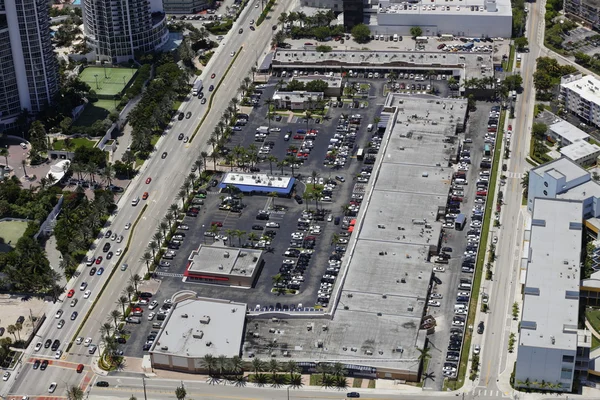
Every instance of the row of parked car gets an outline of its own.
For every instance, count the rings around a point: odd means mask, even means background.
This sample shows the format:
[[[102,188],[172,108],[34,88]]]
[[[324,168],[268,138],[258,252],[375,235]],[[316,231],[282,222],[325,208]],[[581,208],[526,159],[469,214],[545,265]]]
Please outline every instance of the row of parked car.
[[[347,119],[342,115],[339,120],[336,128],[336,132],[333,137],[329,140],[328,150],[325,156],[324,165],[335,168],[341,168],[345,166],[351,153],[353,152],[355,145],[362,118],[360,114],[353,114]]]

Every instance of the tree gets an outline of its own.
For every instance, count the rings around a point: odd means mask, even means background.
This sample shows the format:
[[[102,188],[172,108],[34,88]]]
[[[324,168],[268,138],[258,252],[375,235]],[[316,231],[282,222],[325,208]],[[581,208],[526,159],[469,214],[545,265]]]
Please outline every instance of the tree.
[[[110,316],[113,320],[115,326],[115,330],[118,326],[118,320],[125,314],[122,314],[119,310],[115,309],[110,312]]]
[[[67,390],[67,399],[70,400],[83,400],[84,396],[84,392],[80,387],[75,385],[71,385]]]
[[[130,277],[129,282],[134,287],[136,294],[138,291],[138,284],[143,280],[141,276],[137,274],[135,274]]]
[[[429,354],[431,348],[425,347],[422,349],[417,348],[417,350],[419,353],[419,355],[418,360],[422,362],[423,362],[428,359],[431,358],[431,354]]]
[[[187,393],[183,385],[181,386],[176,388],[175,391],[175,395],[178,400],[184,400],[187,394]]]
[[[16,342],[17,339],[15,334],[17,330],[15,326],[15,325],[10,324],[6,329],[8,333],[14,336]]]
[[[215,357],[210,354],[205,354],[207,355],[203,356],[203,360],[202,362],[204,366],[208,371],[208,375],[212,375],[214,370],[216,366],[216,361]]]
[[[305,83],[305,87],[307,91],[314,92],[325,92],[329,86],[328,83],[322,80],[318,79]]]
[[[351,33],[354,39],[357,43],[365,43],[369,41],[370,39],[371,34],[370,30],[368,26],[364,24],[357,24],[352,28]]]
[[[0,157],[4,157],[5,159],[5,165],[8,166],[8,157],[9,153],[8,149],[4,148],[0,148]]]
[[[48,146],[47,135],[46,131],[42,123],[38,119],[32,123],[28,133],[29,133],[29,140],[31,144],[32,148],[32,152],[36,153],[42,153],[48,150]]]
[[[542,140],[544,139],[546,133],[548,128],[546,124],[539,122],[534,122],[532,128],[532,135],[536,138]]]
[[[125,296],[120,296],[117,300],[117,305],[121,307],[122,309],[122,314],[124,315],[126,310],[125,309],[129,302],[128,298]]]
[[[417,26],[415,26],[410,28],[410,33],[413,38],[415,38],[421,36],[423,32],[421,27]]]
[[[290,376],[289,382],[289,386],[294,389],[298,389],[302,387],[303,385],[302,379],[302,375],[298,374],[294,374]]]
[[[140,262],[144,262],[145,263],[147,268],[147,272],[150,273],[149,265],[151,261],[153,261],[152,253],[151,255],[150,252],[145,252],[140,259]]]
[[[300,91],[305,90],[305,86],[304,82],[299,81],[295,79],[293,79],[289,81],[286,87],[286,90],[289,91]]]
[[[527,37],[523,36],[518,37],[514,38],[513,42],[516,47],[517,51],[522,51],[528,47],[528,41]]]

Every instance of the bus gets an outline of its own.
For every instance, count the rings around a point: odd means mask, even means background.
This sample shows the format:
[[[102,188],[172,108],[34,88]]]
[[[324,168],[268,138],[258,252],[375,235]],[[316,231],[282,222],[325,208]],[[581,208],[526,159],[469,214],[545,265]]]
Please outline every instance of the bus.
[[[489,144],[485,144],[484,149],[484,155],[486,156],[490,156],[491,154],[491,149]]]
[[[466,223],[466,216],[462,213],[458,215],[455,220],[455,229],[458,230],[463,230]]]
[[[363,160],[364,158],[364,150],[363,148],[359,148],[357,152],[357,159],[359,160]]]
[[[417,36],[415,39],[416,43],[427,43],[428,41],[428,37],[426,36]]]

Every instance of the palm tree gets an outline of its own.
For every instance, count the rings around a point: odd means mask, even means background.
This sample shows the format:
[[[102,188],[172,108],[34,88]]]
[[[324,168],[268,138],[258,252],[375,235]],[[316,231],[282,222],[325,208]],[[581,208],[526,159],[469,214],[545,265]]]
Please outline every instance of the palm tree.
[[[275,388],[278,388],[284,385],[286,381],[286,379],[285,375],[275,374],[274,373],[271,377],[271,386]]]
[[[152,254],[148,253],[150,252],[145,252],[140,259],[140,261],[145,263],[146,265],[148,274],[150,273],[149,264],[153,259]]]
[[[339,377],[343,377],[347,375],[348,371],[345,369],[343,364],[339,362],[336,362],[331,368],[331,372],[334,376]]]
[[[157,242],[156,243],[160,246],[159,247],[162,245],[162,241],[164,237],[163,233],[159,230],[157,230],[152,237],[152,240]]]
[[[182,201],[182,209],[185,205],[185,202],[187,198],[187,192],[184,190],[179,190],[179,191],[176,196],[177,199]]]
[[[289,386],[294,389],[298,389],[302,387],[303,385],[302,379],[302,375],[298,374],[294,374],[290,376],[289,382]]]
[[[273,207],[275,207],[275,199],[279,196],[277,192],[273,191],[269,193],[268,192],[268,197],[272,198],[273,200]]]
[[[141,276],[137,274],[135,274],[130,277],[129,282],[134,287],[136,294],[138,291],[138,284],[143,280]]]
[[[178,400],[184,400],[187,394],[186,390],[185,389],[182,384],[182,386],[181,387],[177,387],[175,390],[175,395]]]
[[[207,355],[203,356],[203,360],[202,362],[204,366],[208,371],[208,375],[212,375],[214,370],[216,366],[216,361],[215,357],[210,354],[205,354]]]
[[[157,242],[153,240],[154,241],[149,242],[148,247],[151,250],[152,254],[152,259],[154,260],[156,256],[156,252],[160,247]]]
[[[242,247],[242,240],[246,235],[247,234],[245,231],[241,230],[236,230],[235,233],[235,235],[238,239],[239,243],[239,247]]]
[[[177,218],[179,214],[179,206],[176,204],[174,203],[169,206],[169,211]]]
[[[275,285],[282,282],[284,280],[283,276],[279,273],[272,277],[272,281],[274,285]]]
[[[249,235],[248,233],[248,241],[249,239],[251,243],[253,247],[254,246],[254,242],[259,239],[258,235],[256,233],[252,232],[251,231]]]
[[[125,309],[129,302],[128,298],[127,297],[122,295],[117,300],[117,305],[119,305],[122,309],[122,313],[124,316],[125,312]]]
[[[317,180],[319,176],[319,173],[317,171],[313,170],[311,173],[311,175],[313,182],[313,189],[316,189]]]
[[[272,375],[276,375],[278,371],[279,373],[280,368],[279,363],[277,360],[273,359],[271,359],[268,364],[268,370]]]
[[[431,358],[431,355],[429,353],[431,348],[425,347],[422,349],[417,348],[417,350],[419,353],[418,361],[424,362],[430,358]]]
[[[309,205],[309,201],[313,199],[314,197],[313,193],[311,192],[305,191],[302,196],[302,197],[306,204],[306,209],[308,212]]]
[[[334,233],[332,236],[331,242],[331,246],[333,246],[339,242],[340,236],[338,233]]]
[[[109,163],[107,163],[102,173],[102,175],[105,181],[110,185],[112,184],[112,179],[114,179],[115,175],[115,170],[113,165]]]
[[[335,377],[334,377],[330,375],[324,375],[321,380],[321,386],[323,386],[325,388],[330,388],[334,386],[335,386],[335,381],[336,381]]]
[[[230,361],[230,371],[234,373],[235,374],[239,374],[244,371],[243,370],[243,362],[242,358],[236,355],[235,357],[234,355]]]
[[[346,390],[349,386],[347,378],[343,376],[335,376],[334,381],[334,383],[335,387],[339,390]]]
[[[109,323],[105,323],[100,326],[99,330],[101,334],[101,338],[104,339],[111,336],[113,329],[112,325]]]
[[[204,166],[204,162],[202,158],[199,158],[194,161],[194,165],[197,169],[198,171],[202,171],[202,167]]]
[[[175,221],[176,217],[172,214],[174,213],[169,212],[165,215],[164,220],[168,223],[170,232],[172,229],[172,223]]]
[[[267,375],[260,373],[255,375],[253,380],[255,384],[259,387],[262,387],[267,383],[268,379]]]
[[[277,163],[278,161],[277,157],[276,157],[273,155],[268,155],[267,158],[266,158],[269,163],[270,167],[270,172],[272,176],[273,174],[273,163]]]
[[[115,309],[110,312],[110,316],[113,320],[115,326],[115,330],[118,326],[118,321],[123,315],[119,310]]]
[[[253,370],[255,374],[258,374],[260,372],[264,371],[264,362],[258,358],[254,358],[252,361],[251,366],[252,364],[252,370]]]
[[[329,375],[330,369],[330,368],[329,364],[321,363],[319,363],[316,368],[316,372],[322,374],[322,381],[324,381],[328,373]]]
[[[202,164],[204,168],[205,171],[207,166],[206,160],[209,156],[208,152],[204,151],[203,150],[200,154],[200,158],[201,157],[203,161]]]
[[[297,362],[293,360],[290,360],[286,362],[284,368],[290,374],[290,378],[296,373],[300,371],[300,369],[297,364]]]
[[[134,287],[134,286],[130,284],[126,287],[125,292],[126,293],[128,298],[128,302],[131,303],[132,299],[132,297],[137,291]],[[130,279],[130,283],[132,282]]]
[[[245,387],[247,383],[247,378],[243,375],[237,375],[234,381],[235,386],[238,387]]]
[[[239,99],[236,97],[235,97],[231,99],[229,104],[233,107],[235,115],[236,113],[237,115],[237,106],[239,103]]]
[[[71,385],[67,390],[67,399],[70,400],[83,400],[84,396],[84,392],[80,387],[75,385]]]
[[[160,222],[159,225],[158,230],[159,228],[162,233],[165,238],[167,236],[167,232],[169,229],[169,225],[165,222]]]
[[[16,342],[17,338],[15,334],[16,332],[17,331],[15,326],[13,325],[9,325],[6,329],[8,333],[14,336]]]

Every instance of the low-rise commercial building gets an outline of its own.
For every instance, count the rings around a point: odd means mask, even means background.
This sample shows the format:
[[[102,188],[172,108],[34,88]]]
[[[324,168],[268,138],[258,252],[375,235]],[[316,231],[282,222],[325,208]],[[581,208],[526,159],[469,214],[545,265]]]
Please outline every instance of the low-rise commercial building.
[[[558,142],[559,145],[564,147],[579,141],[589,141],[589,135],[585,132],[566,121],[562,120],[553,124],[548,127],[548,131],[547,133],[550,140],[553,141]]]
[[[456,156],[457,148],[449,144],[464,127],[468,101],[461,99],[439,99],[433,96],[419,97],[390,94],[386,99],[377,130],[385,131],[379,157],[372,174],[376,179],[365,192],[363,205],[354,225],[354,232],[329,304],[332,311],[331,319],[302,318],[301,314],[288,319],[274,318],[281,315],[266,311],[265,315],[252,313],[243,356],[263,358],[280,357],[294,359],[307,372],[314,372],[318,364],[342,362],[350,375],[418,381],[421,368],[420,351],[425,345],[427,330],[424,320],[434,320],[427,313],[426,299],[431,288],[433,263],[429,262],[430,255],[437,252],[442,240],[442,224],[439,217],[444,215],[452,174],[449,161]],[[271,345],[277,339],[277,348]]]
[[[174,303],[157,336],[149,352],[153,368],[193,373],[204,373],[208,370],[203,358],[207,355],[211,355],[216,358],[222,355],[229,359],[240,355],[247,305],[224,300],[199,298],[189,299]]]
[[[307,71],[311,72],[316,70],[336,73],[341,70],[357,72],[386,72],[391,71],[427,74],[431,71],[442,74],[454,76],[462,81],[468,78],[494,78],[494,69],[501,64],[501,59],[496,60],[493,53],[475,52],[406,51],[394,50],[379,51],[365,50],[337,50],[330,52],[317,52],[315,46],[305,46],[305,49],[277,49],[271,61],[271,66],[274,71],[285,71],[290,74],[295,70]]]
[[[184,273],[184,278],[186,282],[206,283],[222,285],[245,287],[249,288],[253,286],[264,263],[261,250],[216,246],[201,245],[191,253],[188,259],[188,265]]]
[[[276,91],[272,98],[277,109],[300,110],[312,110],[324,108],[324,104],[322,101],[324,97],[324,92],[293,91],[292,92]]]
[[[218,186],[221,189],[227,189],[228,185],[236,188],[241,192],[245,194],[252,195],[258,194],[266,195],[272,192],[276,193],[280,196],[289,197],[293,191],[296,180],[292,177],[284,176],[278,176],[261,173],[244,173],[230,172],[225,175]]]
[[[521,318],[514,386],[520,387],[545,389],[552,384],[552,390],[568,392],[572,390],[578,355],[578,329],[580,262],[583,227],[582,219],[583,205],[581,201],[536,198],[533,203],[532,221],[529,235],[530,240],[524,289],[524,300]]]
[[[411,35],[410,28],[417,26],[422,28],[424,36],[435,36],[439,34],[452,34],[457,36],[478,37],[511,37],[512,31],[512,12],[510,0],[485,0],[473,1],[466,4],[459,1],[446,1],[442,0],[410,2],[399,3],[392,0],[379,0],[377,8],[376,20],[371,22],[370,27],[372,32],[382,34],[392,34]]]
[[[585,167],[596,164],[597,160],[600,155],[600,148],[598,145],[590,143],[586,141],[581,140],[560,149],[560,153],[565,157],[569,159],[579,165]]]
[[[565,108],[570,112],[576,115],[588,123],[596,126],[600,126],[600,80],[590,75],[586,76],[582,76],[582,74],[573,74],[561,78],[560,93],[559,100],[563,103]]]
[[[301,82],[306,83],[318,80],[325,82],[328,86],[323,92],[324,96],[331,97],[335,97],[342,96],[344,87],[343,83],[343,79],[340,77],[334,77],[318,75],[304,75],[302,76],[294,77],[293,79]]]
[[[208,0],[163,0],[164,11],[169,14],[194,14],[207,9],[210,8],[211,2]]]

